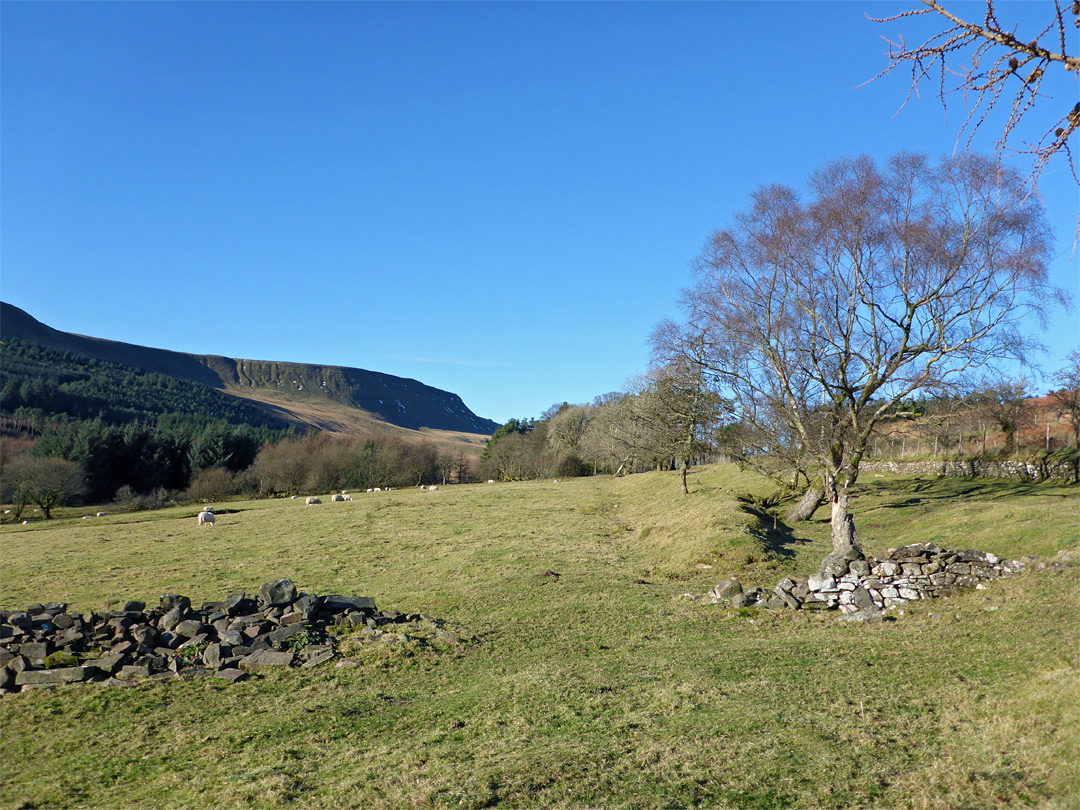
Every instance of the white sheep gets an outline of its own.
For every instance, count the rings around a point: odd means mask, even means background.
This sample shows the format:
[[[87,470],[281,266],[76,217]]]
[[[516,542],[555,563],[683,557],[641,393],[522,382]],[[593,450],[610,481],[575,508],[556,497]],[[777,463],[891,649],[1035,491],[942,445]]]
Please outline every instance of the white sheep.
[[[343,498],[345,502],[353,502],[353,497],[348,494],[344,494]]]
[[[345,502],[345,496],[340,494],[334,493],[331,497],[331,502]]]
[[[319,505],[323,503],[318,497],[314,496],[308,496],[306,499],[306,505]]]
[[[427,485],[421,485],[420,487],[421,491],[425,491],[428,489]]]
[[[102,517],[106,516],[106,513],[104,512],[97,512],[95,516],[98,517]]]
[[[373,492],[380,492],[383,490],[379,487],[375,487],[373,490]]]
[[[434,491],[438,490],[438,486],[436,485],[432,485],[429,487],[429,491]]]
[[[208,510],[204,510],[198,513],[198,526],[208,525],[214,527],[215,517],[214,513]]]

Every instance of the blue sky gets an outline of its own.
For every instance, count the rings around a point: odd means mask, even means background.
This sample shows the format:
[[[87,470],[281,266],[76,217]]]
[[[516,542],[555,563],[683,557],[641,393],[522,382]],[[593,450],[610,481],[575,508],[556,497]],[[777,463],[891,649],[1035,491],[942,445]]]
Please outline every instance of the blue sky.
[[[921,41],[922,22],[887,26],[866,20],[909,8],[908,4],[866,2],[558,3],[290,3],[164,2],[38,3],[5,1],[0,6],[0,297],[61,330],[187,352],[353,366],[409,377],[459,394],[478,415],[498,420],[537,415],[556,401],[584,402],[619,387],[648,362],[645,338],[658,319],[677,314],[676,300],[704,238],[746,204],[751,190],[767,182],[800,185],[815,166],[842,155],[866,153],[882,159],[902,148],[942,155],[953,151],[964,110],[945,112],[931,91],[898,112],[909,84],[900,74],[863,85],[885,67],[883,35]],[[1061,163],[1044,174],[1040,191],[1058,239],[1053,280],[1078,295],[1077,260],[1072,251],[1079,192]],[[1053,311],[1044,366],[1053,372],[1080,340],[1076,312]],[[1021,34],[1044,22],[1046,2],[1000,3],[998,18],[1019,20]],[[1067,108],[1078,97],[1075,80],[1060,78],[1046,107]],[[948,7],[978,18],[983,4],[956,1]]]

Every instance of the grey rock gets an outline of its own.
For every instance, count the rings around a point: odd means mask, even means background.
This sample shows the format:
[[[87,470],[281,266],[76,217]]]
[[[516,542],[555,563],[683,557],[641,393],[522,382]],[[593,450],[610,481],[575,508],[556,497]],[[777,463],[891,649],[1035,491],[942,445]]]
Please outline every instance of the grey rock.
[[[871,592],[867,589],[863,587],[855,588],[853,595],[853,604],[860,609],[872,609],[875,605]]]
[[[775,594],[783,603],[785,607],[796,610],[803,604],[799,600],[790,593],[777,588]]]
[[[189,597],[173,594],[162,594],[159,600],[159,610],[165,614],[179,607],[184,611],[190,611],[191,604]]]
[[[28,642],[20,645],[19,650],[20,655],[24,656],[32,667],[44,667],[46,658],[49,653],[49,645],[45,642]]]
[[[294,654],[290,652],[280,652],[272,650],[260,650],[252,653],[241,660],[240,667],[245,670],[258,670],[266,667],[291,666],[295,658]]]
[[[10,615],[7,620],[7,623],[29,633],[32,629],[32,618],[27,612],[17,612]]]
[[[871,624],[877,624],[882,623],[883,619],[881,612],[875,609],[863,609],[843,614],[838,617],[838,620],[842,620],[856,623]]]
[[[176,635],[191,639],[198,635],[206,633],[206,627],[198,619],[190,619],[178,623],[175,627],[175,631]]]
[[[731,599],[731,603],[732,607],[738,609],[747,607],[753,603],[753,598],[750,594],[744,593],[737,593]]]
[[[223,603],[223,607],[229,616],[245,616],[255,613],[259,607],[255,599],[249,598],[244,594],[230,594]]]
[[[268,641],[273,646],[281,645],[290,639],[304,632],[305,628],[302,624],[291,624],[293,625],[283,626],[265,635]]]
[[[230,667],[219,670],[215,673],[214,677],[231,682],[235,682],[243,680],[248,677],[247,673],[240,669],[234,667]]]
[[[306,614],[300,611],[290,611],[282,615],[280,619],[280,625],[285,626],[302,623],[306,620]]]
[[[75,624],[75,618],[66,613],[61,613],[53,616],[53,623],[56,628],[63,630],[73,627]]]
[[[310,594],[302,593],[292,604],[292,609],[302,615],[304,621],[308,621],[320,607],[320,600],[315,596]]]
[[[158,622],[158,628],[164,632],[172,632],[176,626],[186,619],[190,612],[189,608],[185,608],[183,604],[178,604],[169,610]]]
[[[864,559],[860,560],[854,560],[849,563],[849,572],[859,577],[865,577],[870,575],[871,571],[870,563]]]
[[[724,579],[718,583],[710,593],[721,599],[730,599],[735,595],[743,592],[743,586],[738,580],[732,579]],[[795,585],[792,581],[789,589]],[[791,580],[784,580],[789,582]]]
[[[88,680],[100,674],[100,670],[94,667],[84,666],[75,666],[43,670],[25,670],[17,674],[15,680],[16,685],[45,684],[56,684],[73,683]]]
[[[312,668],[324,663],[334,658],[336,653],[331,649],[327,649],[307,657],[307,659],[302,665],[303,668]]]
[[[231,656],[231,648],[227,647],[215,642],[208,645],[203,652],[202,657],[203,662],[209,669],[216,669],[220,668],[223,660]]]
[[[240,632],[233,630],[229,630],[223,633],[219,633],[219,637],[222,644],[234,647],[242,646],[244,637]]]
[[[84,665],[95,667],[107,674],[111,674],[115,672],[128,661],[128,656],[122,653],[110,653],[99,658],[86,661]]]
[[[323,596],[321,606],[323,612],[332,613],[344,612],[350,609],[365,612],[371,612],[377,610],[374,598],[368,597],[356,597],[337,595]]]
[[[259,591],[259,603],[261,607],[277,607],[291,604],[298,596],[296,587],[289,578],[263,584]]]
[[[815,592],[836,590],[836,580],[831,574],[816,573],[808,578],[807,583],[808,589]]]

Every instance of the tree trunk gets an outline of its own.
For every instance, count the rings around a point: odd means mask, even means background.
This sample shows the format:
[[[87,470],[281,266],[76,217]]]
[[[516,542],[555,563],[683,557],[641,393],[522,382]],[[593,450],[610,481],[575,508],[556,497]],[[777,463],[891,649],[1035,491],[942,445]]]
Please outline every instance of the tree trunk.
[[[687,482],[688,466],[689,465],[683,464],[681,471],[681,484],[682,490],[684,494],[689,494]]]
[[[856,535],[853,518],[848,509],[848,497],[846,493],[837,493],[833,495],[831,511],[831,521],[833,553],[846,554],[853,550],[861,554]]]
[[[853,518],[848,509],[848,496],[845,487],[838,490],[835,479],[830,479],[827,489],[831,506],[832,550],[822,561],[819,571],[836,576],[842,576],[848,573],[848,565],[851,561],[865,559],[857,539]]]
[[[785,514],[784,519],[786,523],[790,524],[810,519],[825,501],[825,492],[823,486],[819,483],[809,485],[798,502]]]

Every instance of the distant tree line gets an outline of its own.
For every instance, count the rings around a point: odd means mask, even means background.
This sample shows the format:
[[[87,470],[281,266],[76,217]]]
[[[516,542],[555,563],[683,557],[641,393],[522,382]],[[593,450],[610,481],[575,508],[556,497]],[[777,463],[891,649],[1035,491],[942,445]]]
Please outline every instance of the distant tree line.
[[[61,458],[81,465],[84,483],[83,495],[91,502],[111,501],[122,487],[136,494],[146,494],[157,490],[178,491],[186,489],[194,476],[207,469],[223,469],[234,473],[247,469],[253,462],[263,444],[281,440],[288,432],[219,422],[197,425],[164,418],[160,424],[132,423],[125,425],[108,425],[102,419],[58,421],[38,436],[28,454],[40,458]]]

